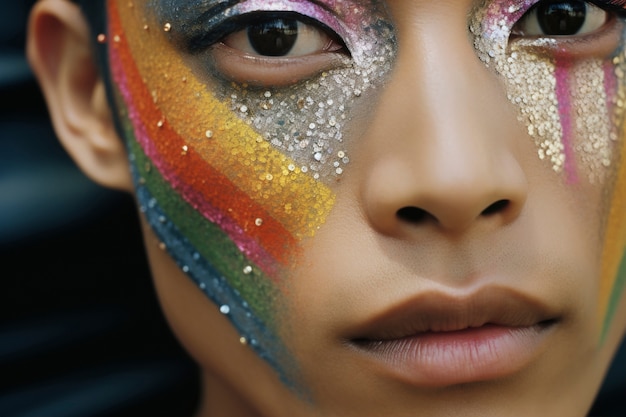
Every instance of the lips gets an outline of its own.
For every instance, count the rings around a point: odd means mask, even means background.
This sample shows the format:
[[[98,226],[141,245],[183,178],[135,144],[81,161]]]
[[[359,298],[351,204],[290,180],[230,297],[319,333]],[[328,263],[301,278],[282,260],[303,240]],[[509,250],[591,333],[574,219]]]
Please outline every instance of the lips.
[[[556,312],[537,299],[514,290],[497,287],[489,287],[467,295],[457,295],[441,292],[427,292],[400,303],[376,315],[355,328],[348,341],[368,363],[380,372],[413,385],[429,387],[438,387],[503,378],[519,372],[533,363],[547,347],[546,339],[552,334],[559,320]]]

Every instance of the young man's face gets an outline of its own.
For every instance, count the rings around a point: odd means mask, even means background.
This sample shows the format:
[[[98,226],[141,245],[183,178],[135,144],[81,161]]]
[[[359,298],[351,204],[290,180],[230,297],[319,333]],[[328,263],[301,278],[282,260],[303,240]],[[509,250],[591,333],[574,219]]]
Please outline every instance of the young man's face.
[[[214,1],[184,0],[107,0],[109,77],[131,164],[139,207],[145,218],[148,249],[163,306],[175,330],[201,364],[247,395],[257,387],[280,398],[281,403],[267,405],[270,415],[368,416],[507,415],[585,415],[626,324],[620,299],[625,275],[619,273],[626,234],[622,127],[625,102],[623,24],[618,6],[597,6],[581,1],[498,0],[453,2],[340,0]]]

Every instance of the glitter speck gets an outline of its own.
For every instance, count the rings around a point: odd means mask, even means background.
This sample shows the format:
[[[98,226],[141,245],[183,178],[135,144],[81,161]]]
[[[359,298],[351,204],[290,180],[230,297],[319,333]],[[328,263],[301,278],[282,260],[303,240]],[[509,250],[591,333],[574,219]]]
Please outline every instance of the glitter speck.
[[[314,159],[317,161],[321,161],[322,157],[322,153],[318,152],[314,154]]]
[[[273,95],[271,93],[270,91],[266,91],[264,94],[264,97],[269,98]]]
[[[344,158],[345,156],[345,152],[343,151],[339,151],[337,155],[340,158]]]
[[[246,345],[248,344],[247,338],[243,336],[239,338],[239,340],[240,344],[245,346]]]
[[[240,110],[243,114],[244,113],[248,112],[248,107],[246,105],[242,105],[240,108]]]
[[[102,44],[106,42],[106,35],[104,34],[99,34],[97,37],[97,41]]]
[[[171,23],[167,22],[169,23],[165,23],[163,30],[166,32],[170,32],[172,27]]]
[[[230,307],[227,305],[223,305],[221,306],[220,307],[220,313],[226,315],[230,313]]]
[[[182,271],[186,273],[188,273],[190,269],[187,265],[185,265],[182,267]]]
[[[213,131],[209,130],[208,129],[205,133],[205,136],[208,138],[212,138],[213,136]]]
[[[162,242],[160,242],[158,246],[160,248],[158,249],[165,250],[166,248],[166,244]]]
[[[157,127],[161,128],[162,126],[163,128],[164,122],[162,119],[157,122]]]
[[[119,43],[121,40],[121,39],[119,35],[115,35],[113,39],[115,43]]]
[[[259,218],[258,217],[255,221],[255,225],[257,226],[261,226],[263,223],[263,219]]]
[[[247,275],[251,273],[252,273],[252,267],[248,265],[249,266],[244,267],[243,272],[243,273]]]

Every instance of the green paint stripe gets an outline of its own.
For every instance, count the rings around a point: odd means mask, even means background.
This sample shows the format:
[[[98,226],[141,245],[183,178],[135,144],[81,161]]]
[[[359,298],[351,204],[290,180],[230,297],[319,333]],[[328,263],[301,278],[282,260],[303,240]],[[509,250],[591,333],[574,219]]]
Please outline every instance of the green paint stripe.
[[[270,279],[261,271],[240,251],[232,240],[216,225],[205,218],[186,202],[182,198],[164,179],[146,155],[134,137],[134,131],[131,123],[126,117],[123,121],[129,150],[135,157],[134,164],[140,177],[144,179],[147,188],[157,201],[162,210],[167,213],[168,219],[174,223],[182,233],[197,250],[199,254],[224,276],[231,287],[237,290],[246,301],[254,313],[271,328],[273,321],[273,302],[278,300],[279,292]],[[253,267],[251,274],[243,274],[243,268],[249,265]]]
[[[603,326],[601,341],[604,342],[608,334],[619,304],[626,286],[626,252],[622,257],[614,285],[612,289]]]

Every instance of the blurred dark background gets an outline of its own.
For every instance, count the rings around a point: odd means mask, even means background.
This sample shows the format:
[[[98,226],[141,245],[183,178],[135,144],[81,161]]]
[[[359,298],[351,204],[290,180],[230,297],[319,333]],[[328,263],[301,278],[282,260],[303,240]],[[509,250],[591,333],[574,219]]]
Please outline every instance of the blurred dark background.
[[[171,333],[157,304],[140,236],[138,221],[132,199],[127,195],[106,190],[89,181],[73,164],[57,142],[49,122],[44,102],[24,57],[25,30],[28,11],[35,0],[3,0],[0,12],[0,369],[0,417],[190,416],[196,408],[199,385],[197,369]]]
[[[55,139],[43,100],[24,57],[25,29],[28,11],[35,0],[4,0],[0,17],[0,267],[0,417],[12,417],[189,416],[197,406],[199,385],[197,369],[171,333],[158,307],[141,242],[137,215],[131,197],[95,186],[77,170]],[[599,417],[626,417],[626,350],[622,347],[591,414]]]

